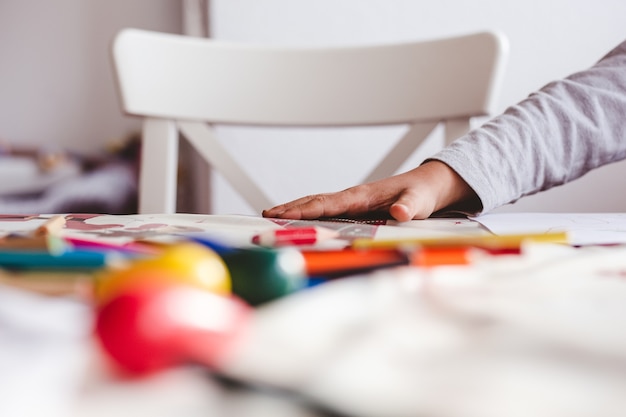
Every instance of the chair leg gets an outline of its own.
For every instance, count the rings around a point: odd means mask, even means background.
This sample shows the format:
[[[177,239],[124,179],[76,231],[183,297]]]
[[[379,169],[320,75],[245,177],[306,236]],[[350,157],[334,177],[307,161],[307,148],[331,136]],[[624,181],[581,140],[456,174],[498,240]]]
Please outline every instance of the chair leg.
[[[177,126],[181,133],[210,164],[215,170],[221,173],[224,177],[241,195],[250,205],[253,209],[259,213],[264,209],[274,206],[274,204],[261,188],[247,172],[246,173],[223,145],[219,141],[215,135],[213,129],[201,122],[185,121],[178,121]]]
[[[141,159],[139,181],[139,213],[146,214],[164,213],[169,214],[176,212],[176,202],[178,151],[178,133],[174,122],[162,119],[146,118],[143,125]]]
[[[470,118],[460,118],[456,119],[449,119],[444,122],[445,138],[445,144],[446,146],[458,138],[466,134],[470,129]]]

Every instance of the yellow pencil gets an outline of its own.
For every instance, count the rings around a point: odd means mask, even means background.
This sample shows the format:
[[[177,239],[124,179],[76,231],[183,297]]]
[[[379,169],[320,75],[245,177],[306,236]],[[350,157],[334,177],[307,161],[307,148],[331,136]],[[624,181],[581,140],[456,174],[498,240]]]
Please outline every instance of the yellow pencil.
[[[566,232],[557,232],[553,233],[521,234],[499,235],[461,236],[455,237],[433,238],[415,238],[381,239],[361,238],[355,239],[352,243],[352,247],[357,249],[388,248],[440,247],[479,247],[493,249],[513,249],[518,248],[525,242],[560,243],[568,244],[568,237]]]

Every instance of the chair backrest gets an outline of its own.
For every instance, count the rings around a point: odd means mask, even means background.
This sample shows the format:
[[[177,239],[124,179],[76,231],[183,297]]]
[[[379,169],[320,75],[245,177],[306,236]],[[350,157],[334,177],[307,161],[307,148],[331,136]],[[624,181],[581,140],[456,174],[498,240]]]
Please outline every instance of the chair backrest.
[[[178,130],[258,211],[274,204],[237,164],[216,138],[211,124],[226,124],[298,126],[343,126],[407,124],[412,127],[364,181],[368,181],[391,175],[439,122],[447,122],[446,141],[450,141],[468,131],[470,117],[490,114],[494,107],[506,57],[506,41],[502,34],[487,32],[436,40],[348,47],[300,48],[233,43],[132,29],[125,29],[118,34],[113,45],[113,55],[124,111],[130,114],[145,116],[140,182],[140,212],[173,212],[175,208],[175,182]]]

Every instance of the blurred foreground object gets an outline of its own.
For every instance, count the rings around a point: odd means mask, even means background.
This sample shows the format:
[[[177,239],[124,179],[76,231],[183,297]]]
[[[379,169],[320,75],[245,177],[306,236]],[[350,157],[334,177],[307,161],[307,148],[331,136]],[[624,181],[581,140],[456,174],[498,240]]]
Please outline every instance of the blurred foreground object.
[[[231,297],[227,297],[187,286],[161,282],[144,282],[126,290],[109,300],[98,310],[96,332],[104,349],[121,369],[134,374],[140,374],[163,369],[184,363],[195,362],[210,367],[215,367],[240,331],[248,317],[250,309],[246,304]]]
[[[213,250],[196,243],[180,243],[165,248],[160,255],[132,261],[117,267],[108,268],[98,275],[95,288],[95,296],[97,303],[102,304],[131,287],[143,284],[163,282],[174,284],[187,285],[223,295],[230,295],[231,287],[230,274],[224,262]]]
[[[176,323],[188,337],[183,345],[169,338],[171,327],[156,325],[165,322],[161,317],[137,320],[139,300],[146,302],[140,311],[151,312],[149,298],[163,311],[166,298],[143,292],[118,303],[128,306],[116,317],[107,311],[107,321],[119,327],[106,335],[115,335],[128,347],[134,346],[160,362],[153,367],[173,365],[171,358],[195,359],[221,374],[247,383],[287,390],[344,415],[364,417],[423,416],[454,417],[552,417],[620,415],[626,410],[626,353],[626,338],[621,330],[626,326],[626,284],[622,277],[626,267],[625,248],[573,248],[561,245],[538,244],[525,246],[522,255],[500,255],[485,262],[429,268],[400,267],[334,281],[270,302],[242,315],[232,313],[238,310],[228,303],[204,301],[198,304],[211,314],[186,315],[193,303],[180,303],[166,323]],[[154,346],[136,323],[153,323],[159,346]],[[215,319],[219,317],[219,328],[227,333],[216,332]],[[186,329],[208,332],[194,335]],[[196,325],[189,327],[191,317]]]

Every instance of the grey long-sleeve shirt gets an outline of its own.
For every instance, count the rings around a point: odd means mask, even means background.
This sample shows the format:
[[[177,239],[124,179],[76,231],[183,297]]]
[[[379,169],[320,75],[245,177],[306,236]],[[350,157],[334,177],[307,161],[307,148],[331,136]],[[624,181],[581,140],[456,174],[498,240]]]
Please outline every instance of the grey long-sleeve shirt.
[[[600,166],[626,158],[626,40],[614,49],[591,68],[574,74],[562,80],[550,83],[518,104],[507,109],[504,113],[459,139],[431,158],[444,162],[457,172],[476,192],[482,203],[482,213],[525,196],[571,181]]]

